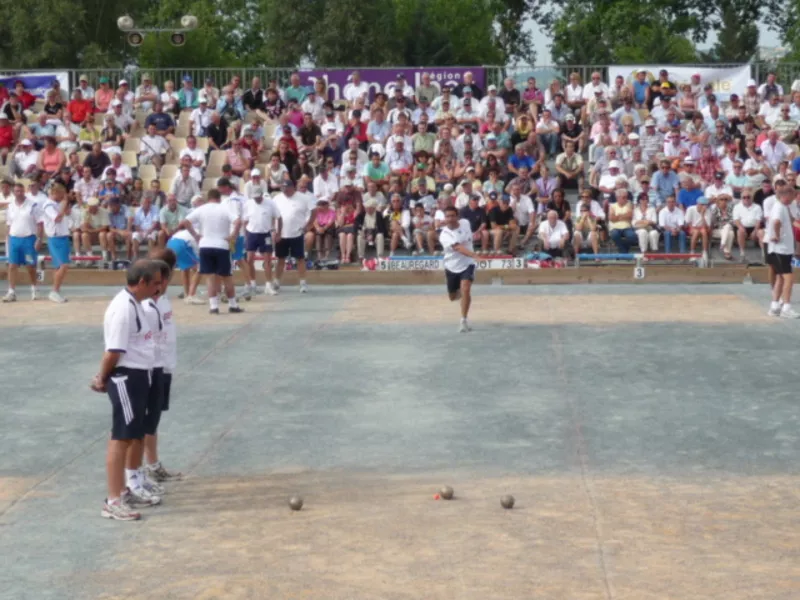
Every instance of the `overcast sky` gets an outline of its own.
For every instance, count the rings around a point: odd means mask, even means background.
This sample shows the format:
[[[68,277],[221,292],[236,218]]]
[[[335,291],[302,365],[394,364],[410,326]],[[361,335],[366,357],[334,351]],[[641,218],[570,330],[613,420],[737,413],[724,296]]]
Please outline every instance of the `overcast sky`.
[[[535,47],[537,54],[536,60],[537,66],[550,66],[552,63],[550,52],[548,36],[544,35],[534,22],[528,21],[526,28],[533,29],[534,33]],[[763,23],[759,23],[760,39],[758,45],[768,47],[776,47],[781,45],[780,39],[776,33],[767,29]],[[715,32],[711,32],[708,37],[706,44],[700,48],[704,49],[711,46],[716,40]]]

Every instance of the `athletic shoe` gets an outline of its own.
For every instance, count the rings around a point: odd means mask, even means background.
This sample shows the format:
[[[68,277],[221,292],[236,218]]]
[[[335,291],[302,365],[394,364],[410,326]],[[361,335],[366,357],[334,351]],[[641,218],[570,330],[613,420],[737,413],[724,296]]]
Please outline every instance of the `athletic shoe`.
[[[150,479],[159,482],[182,479],[182,473],[178,472],[168,472],[160,463],[159,466],[155,468],[151,465],[146,465],[147,474]]]
[[[182,300],[186,298],[186,296],[185,292],[180,292],[177,297],[177,299]]]
[[[252,297],[252,296],[255,292],[250,290],[252,289],[248,286],[246,286],[242,295],[242,298],[247,301],[251,301]]]
[[[785,309],[780,312],[780,316],[781,318],[792,319],[796,319],[800,318],[800,313],[795,312],[791,307],[787,310]]]
[[[184,299],[185,303],[189,305],[205,305],[206,303],[203,299],[196,296],[189,296]]]
[[[140,472],[139,477],[143,488],[153,495],[160,496],[164,495],[166,493],[166,489],[155,481],[150,478],[146,470],[142,469]]]
[[[309,289],[306,283],[301,283],[300,286],[300,293],[308,293]]]
[[[275,280],[273,280],[272,285],[273,288],[277,293],[280,289],[281,285],[279,281]]]
[[[780,307],[778,308],[770,308],[768,311],[767,316],[774,317],[780,317],[781,315],[781,311]]]
[[[34,301],[38,300],[39,298],[37,289],[33,289],[31,292],[31,300]]]
[[[101,516],[108,519],[124,521],[132,521],[141,519],[141,514],[132,510],[130,506],[121,499],[118,499],[111,503],[110,504],[106,498],[101,512]]]
[[[265,292],[270,295],[274,296],[278,295],[278,289],[270,282],[268,282],[265,286]]]
[[[243,313],[244,309],[238,306],[234,307],[233,306],[229,306],[228,311],[230,313]],[[218,310],[217,313],[218,315]]]
[[[461,333],[465,333],[470,331],[470,329],[467,323],[465,322],[461,322],[459,329],[460,334]]]
[[[157,505],[161,503],[161,497],[148,491],[143,487],[139,487],[134,489],[128,488],[127,489],[122,498],[122,502],[127,504],[132,507],[148,507]]]
[[[49,300],[55,303],[66,303],[67,299],[65,298],[59,293],[55,291],[51,291],[48,296]]]
[[[220,314],[219,309],[217,308],[213,309],[209,309],[209,314],[218,315]]]
[[[16,302],[17,301],[17,297],[15,292],[10,290],[5,294],[7,295],[3,296],[2,301],[4,303]]]

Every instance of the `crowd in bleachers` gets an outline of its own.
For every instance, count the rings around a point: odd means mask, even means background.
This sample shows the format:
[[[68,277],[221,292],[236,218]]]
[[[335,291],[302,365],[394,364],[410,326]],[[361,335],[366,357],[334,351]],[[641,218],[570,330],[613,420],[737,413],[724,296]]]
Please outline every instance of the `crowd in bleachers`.
[[[278,81],[204,81],[156,82],[145,72],[138,83],[80,76],[80,84],[68,95],[55,80],[45,99],[36,99],[19,81],[12,91],[0,87],[0,208],[15,200],[11,187],[22,182],[29,196],[46,198],[48,186],[60,180],[73,203],[70,219],[75,253],[84,257],[98,246],[108,260],[137,254],[141,245],[165,245],[185,215],[224,175],[248,198],[277,193],[289,178],[315,209],[306,234],[307,250],[322,258],[334,257],[337,244],[343,263],[370,253],[435,253],[445,208],[452,203],[471,224],[479,251],[516,253],[526,247],[561,256],[613,247],[620,251],[708,252],[718,241],[721,254],[731,259],[735,244],[743,257],[746,245],[763,246],[764,211],[782,186],[796,187],[800,117],[800,81],[786,95],[772,72],[761,85],[751,80],[745,93],[722,103],[698,75],[678,86],[664,70],[652,82],[643,70],[628,84],[620,77],[607,84],[597,72],[585,83],[575,73],[542,89],[532,77],[523,84],[511,78],[483,90],[468,73],[457,87],[441,86],[425,74],[415,90],[400,73],[389,93],[376,93],[354,72],[339,101],[331,102],[323,79],[307,87],[296,72],[282,87]]]

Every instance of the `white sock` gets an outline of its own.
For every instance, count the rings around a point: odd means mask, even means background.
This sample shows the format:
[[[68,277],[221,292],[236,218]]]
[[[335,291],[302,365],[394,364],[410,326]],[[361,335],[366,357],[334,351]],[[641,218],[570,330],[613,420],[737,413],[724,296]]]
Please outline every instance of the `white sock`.
[[[209,298],[209,302],[211,310],[212,309],[218,309],[219,307],[219,296],[216,296]]]
[[[235,296],[231,298],[229,298],[229,306],[233,308],[237,308],[238,306],[238,302]]]
[[[307,285],[306,284],[306,280],[302,279],[299,282],[301,286]]]
[[[467,319],[466,317],[462,317],[461,319],[461,323],[463,324],[467,323]]]
[[[773,310],[777,310],[781,308],[780,302],[776,301],[772,301],[770,304],[770,309]]]
[[[252,280],[251,282],[250,280],[250,287],[254,289],[257,287],[257,283],[256,280]]]
[[[8,289],[8,293],[15,294],[16,292],[14,287],[9,287]]]
[[[791,305],[790,303],[786,303],[782,305],[782,310],[785,312],[787,312],[791,310]]]
[[[118,495],[117,497],[110,498],[112,497],[107,498],[106,502],[110,505],[115,503],[119,503],[120,502],[120,498]]]
[[[139,485],[139,473],[137,469],[129,469],[125,468],[126,483],[128,488],[133,489],[137,488]]]
[[[31,291],[33,292],[37,292],[38,290],[37,286],[35,285],[31,285]]]

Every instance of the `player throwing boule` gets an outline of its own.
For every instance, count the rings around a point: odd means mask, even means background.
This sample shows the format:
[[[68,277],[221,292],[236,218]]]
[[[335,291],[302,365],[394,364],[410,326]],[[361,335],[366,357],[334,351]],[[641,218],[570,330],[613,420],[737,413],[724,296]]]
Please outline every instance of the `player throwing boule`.
[[[477,256],[473,250],[472,233],[470,223],[465,219],[460,219],[457,209],[452,206],[445,208],[445,226],[440,233],[439,241],[444,251],[444,264],[448,294],[451,301],[460,300],[461,316],[459,331],[463,333],[471,331],[468,321],[468,317],[471,301],[471,288],[475,273]]]

